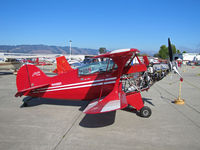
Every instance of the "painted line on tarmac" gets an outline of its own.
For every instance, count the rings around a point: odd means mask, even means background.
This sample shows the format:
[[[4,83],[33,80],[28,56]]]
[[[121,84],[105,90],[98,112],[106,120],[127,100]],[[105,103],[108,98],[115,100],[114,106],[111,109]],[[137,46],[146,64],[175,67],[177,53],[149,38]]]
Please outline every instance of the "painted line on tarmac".
[[[75,117],[75,119],[69,128],[69,129],[66,130],[66,131],[59,141],[53,149],[54,150],[56,150],[60,144],[61,144],[64,139],[74,126],[75,124],[82,114],[82,111],[78,113],[77,117]]]

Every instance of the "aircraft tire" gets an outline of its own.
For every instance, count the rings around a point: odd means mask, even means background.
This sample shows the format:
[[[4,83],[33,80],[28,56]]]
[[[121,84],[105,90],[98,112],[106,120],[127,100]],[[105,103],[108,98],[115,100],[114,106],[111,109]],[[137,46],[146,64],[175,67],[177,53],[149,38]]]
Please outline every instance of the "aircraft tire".
[[[140,109],[140,116],[146,118],[150,117],[152,113],[150,108],[148,106],[144,106],[144,107]]]

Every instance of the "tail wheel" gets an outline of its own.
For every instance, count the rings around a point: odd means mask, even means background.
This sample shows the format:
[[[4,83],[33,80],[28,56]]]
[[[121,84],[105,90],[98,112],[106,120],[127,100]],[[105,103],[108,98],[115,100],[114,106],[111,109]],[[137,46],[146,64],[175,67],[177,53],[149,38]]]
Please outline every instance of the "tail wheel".
[[[140,109],[140,116],[146,118],[150,117],[152,112],[151,113],[151,109],[147,106],[144,106],[144,107]]]

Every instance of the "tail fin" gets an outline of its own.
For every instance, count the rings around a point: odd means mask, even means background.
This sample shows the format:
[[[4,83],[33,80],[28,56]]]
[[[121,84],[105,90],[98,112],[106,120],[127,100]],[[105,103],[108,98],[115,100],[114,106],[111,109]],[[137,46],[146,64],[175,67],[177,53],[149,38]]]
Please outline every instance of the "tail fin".
[[[56,73],[60,74],[65,73],[71,70],[73,70],[67,61],[65,57],[66,56],[61,56],[56,58],[57,64],[57,68]]]
[[[36,58],[36,62],[35,60],[36,64],[39,64],[39,58]]]
[[[149,64],[149,61],[147,56],[143,56],[143,59],[146,66],[150,65]]]
[[[49,81],[49,77],[46,76],[44,72],[43,72],[38,68],[35,66],[31,64],[26,64],[22,66],[18,71],[16,81],[17,88],[18,92],[23,91],[27,89],[28,89],[41,86],[42,85],[47,85],[48,81]]]

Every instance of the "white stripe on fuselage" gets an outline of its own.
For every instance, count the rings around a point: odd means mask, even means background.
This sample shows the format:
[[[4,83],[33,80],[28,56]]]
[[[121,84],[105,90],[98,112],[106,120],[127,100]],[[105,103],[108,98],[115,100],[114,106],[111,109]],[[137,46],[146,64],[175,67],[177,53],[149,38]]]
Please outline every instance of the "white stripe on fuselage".
[[[115,77],[111,78],[109,78],[97,80],[90,81],[84,82],[82,82],[70,84],[57,86],[53,86],[45,88],[38,89],[41,90],[45,90],[59,88],[73,86],[87,84],[91,83],[95,83],[105,81],[114,80],[117,78]],[[51,84],[52,85],[55,83]]]
[[[96,86],[102,85],[105,84],[105,85],[108,84],[112,84],[116,82],[114,79],[116,79],[116,77],[112,78],[110,78],[99,80],[90,81],[78,83],[70,84],[60,86],[56,86],[47,88],[36,89],[38,90],[33,92],[33,93],[48,92],[62,90],[72,89],[81,88]],[[110,81],[110,80],[114,80],[115,81]],[[90,83],[92,84],[87,84]],[[82,85],[85,84],[87,85]],[[107,82],[104,82],[105,81]],[[98,82],[100,83],[97,83]],[[96,84],[93,84],[94,83]]]

